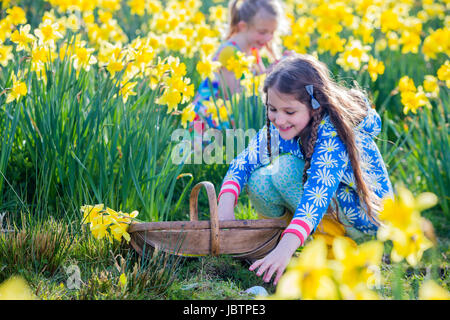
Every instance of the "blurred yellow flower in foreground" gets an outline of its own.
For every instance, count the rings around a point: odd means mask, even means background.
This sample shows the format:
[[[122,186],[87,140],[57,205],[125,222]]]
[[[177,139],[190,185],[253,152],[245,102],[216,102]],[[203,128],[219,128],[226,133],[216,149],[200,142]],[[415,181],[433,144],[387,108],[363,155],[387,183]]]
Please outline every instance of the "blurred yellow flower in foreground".
[[[26,281],[21,277],[13,276],[0,284],[0,300],[34,300],[35,298],[32,293]]]
[[[381,263],[382,256],[384,247],[382,242],[378,241],[372,241],[366,242],[356,247],[344,237],[336,237],[333,242],[333,252],[335,259],[333,263],[336,278],[339,282],[341,291],[345,299],[356,299],[356,292],[361,292],[362,287],[359,284],[366,284],[365,288],[368,290],[369,282],[374,282],[374,273],[373,268],[377,268]],[[375,283],[370,283],[370,285],[375,285]],[[373,295],[374,299],[377,295]]]
[[[420,212],[433,206],[437,203],[437,197],[432,193],[426,192],[421,194],[415,198],[411,192],[403,186],[397,187],[397,195],[393,198],[388,198],[383,201],[383,209],[380,213],[379,218],[382,223],[378,231],[377,236],[379,240],[384,241],[391,240],[393,244],[391,255],[394,262],[398,262],[404,259],[411,265],[415,266],[421,258],[424,251],[430,248],[433,244],[425,235],[423,230],[424,218],[421,217]]]
[[[419,290],[419,299],[422,300],[450,300],[450,292],[445,289],[437,284],[435,281],[431,280],[426,280],[422,285]]]
[[[319,238],[310,242],[302,251],[300,257],[292,259],[285,274],[281,277],[275,294],[272,298],[279,299],[338,299],[338,293],[337,287],[332,277],[333,271],[330,267],[327,260],[327,245],[323,239]]]

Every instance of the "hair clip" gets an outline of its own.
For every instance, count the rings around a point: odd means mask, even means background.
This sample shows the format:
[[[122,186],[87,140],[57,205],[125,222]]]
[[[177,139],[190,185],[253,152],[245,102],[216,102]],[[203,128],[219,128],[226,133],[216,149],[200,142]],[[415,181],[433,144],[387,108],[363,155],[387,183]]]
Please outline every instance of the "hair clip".
[[[320,107],[320,103],[314,98],[313,93],[313,85],[308,85],[306,86],[305,87],[306,91],[308,92],[311,97],[311,105],[313,109],[316,109]]]

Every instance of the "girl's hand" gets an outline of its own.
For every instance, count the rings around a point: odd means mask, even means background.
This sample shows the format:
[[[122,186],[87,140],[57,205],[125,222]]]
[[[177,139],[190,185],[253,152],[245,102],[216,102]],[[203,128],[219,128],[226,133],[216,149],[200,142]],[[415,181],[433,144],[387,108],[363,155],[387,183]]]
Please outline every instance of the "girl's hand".
[[[255,275],[260,276],[264,274],[263,279],[264,282],[269,282],[274,274],[276,274],[273,283],[275,285],[277,284],[290,260],[293,254],[300,245],[301,243],[299,238],[293,234],[287,232],[283,237],[280,242],[274,250],[270,252],[267,256],[262,259],[255,261],[249,268],[250,271],[254,271],[255,269],[259,268]]]

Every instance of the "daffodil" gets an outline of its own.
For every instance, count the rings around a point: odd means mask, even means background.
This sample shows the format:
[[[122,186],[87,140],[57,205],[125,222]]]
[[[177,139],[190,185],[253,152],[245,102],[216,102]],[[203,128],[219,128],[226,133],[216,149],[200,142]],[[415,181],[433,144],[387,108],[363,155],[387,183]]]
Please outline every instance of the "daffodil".
[[[400,92],[409,92],[407,91],[415,92],[417,91],[416,87],[414,83],[413,79],[407,76],[402,76],[399,81],[398,86]]]
[[[21,26],[19,30],[15,30],[12,34],[11,37],[11,41],[16,44],[16,50],[19,51],[25,50],[29,49],[29,44],[35,40],[35,37],[29,33],[31,28],[31,27],[28,23],[27,25]]]
[[[220,62],[216,61],[212,61],[208,59],[204,59],[206,60],[200,61],[197,64],[196,69],[202,78],[212,78],[214,77],[214,73],[220,66]]]
[[[135,96],[136,94],[137,93],[133,91],[134,87],[137,85],[137,81],[131,81],[125,80],[120,84],[119,95],[122,96],[123,103],[126,103],[129,97],[131,96]]]
[[[439,285],[434,281],[432,280],[426,280],[421,286],[419,290],[419,299],[422,300],[450,300],[450,292]]]
[[[127,277],[125,273],[122,273],[119,278],[119,285],[123,288],[125,288],[127,284]]]
[[[129,0],[127,3],[131,10],[131,14],[135,14],[139,16],[143,16],[145,13],[146,5],[146,1],[140,0]]]
[[[398,30],[401,25],[400,19],[398,15],[393,9],[389,9],[382,12],[380,18],[381,32],[386,33],[390,31],[393,31]]]
[[[14,59],[14,56],[12,52],[13,47],[8,45],[3,45],[0,41],[0,65],[4,66],[2,67],[7,67],[8,65],[10,60]]]
[[[93,48],[77,47],[74,52],[73,59],[74,68],[78,71],[83,68],[85,71],[89,71],[91,66],[92,65],[96,63],[97,63],[97,59],[93,53],[95,49]]]
[[[386,198],[383,202],[383,209],[380,213],[379,217],[382,222],[377,234],[378,239],[382,241],[391,240],[393,245],[391,256],[396,263],[405,258],[410,265],[416,265],[421,258],[424,251],[432,246],[431,241],[426,238],[422,229],[423,219],[420,215],[421,211],[433,206],[437,203],[437,198],[434,194],[426,192],[421,194],[415,198],[411,192],[404,187],[400,186],[397,189],[397,195],[393,198]]]
[[[45,20],[44,22],[39,25],[39,28],[34,30],[35,35],[39,38],[40,45],[41,44],[48,45],[52,49],[55,45],[55,41],[58,39],[63,38],[63,35],[58,31],[59,27],[59,23],[53,23],[53,22],[49,20]]]
[[[371,78],[374,83],[377,79],[379,74],[380,75],[383,74],[385,70],[385,67],[383,62],[376,59],[372,57],[369,58],[368,67],[368,71]]]
[[[333,255],[335,259],[332,264],[335,271],[335,277],[344,289],[350,296],[343,297],[347,299],[353,299],[352,294],[353,288],[360,292],[360,284],[364,285],[369,290],[368,284],[374,275],[373,271],[373,267],[378,268],[380,265],[384,247],[382,242],[378,241],[370,241],[362,244],[356,247],[349,241],[345,238],[341,237],[336,237],[333,241]]]
[[[329,36],[320,37],[317,42],[318,49],[318,53],[329,52],[333,55],[335,55],[340,52],[344,51],[344,46],[346,42],[346,39],[341,38],[337,35],[334,34]]]
[[[278,283],[274,298],[279,299],[338,299],[338,289],[333,278],[333,271],[327,261],[327,247],[325,241],[320,238],[313,240],[306,245],[298,258],[293,258],[287,268],[287,270]]]
[[[84,216],[83,221],[84,224],[90,224],[90,230],[93,236],[97,239],[101,239],[105,238],[112,243],[114,239],[120,241],[123,237],[128,243],[131,238],[127,231],[132,219],[138,215],[138,211],[134,211],[130,214],[121,212],[122,211],[117,212],[109,207],[105,207],[102,203],[94,206],[88,205],[80,207]]]
[[[194,106],[191,104],[190,104],[182,110],[181,115],[181,123],[184,128],[186,128],[188,123],[192,122],[195,119],[196,115],[195,111],[194,110]]]
[[[25,82],[18,80],[14,74],[12,76],[13,84],[11,89],[10,90],[6,99],[6,103],[10,103],[15,100],[15,101],[19,101],[19,99],[27,94],[27,87],[25,83]]]
[[[26,14],[24,10],[20,7],[15,6],[6,10],[7,15],[6,19],[11,23],[14,25],[24,24],[27,22],[26,18]]]
[[[435,76],[431,75],[425,75],[425,78],[423,83],[423,87],[426,92],[431,93],[429,94],[433,97],[437,97],[439,94],[439,87],[438,80]]]
[[[35,298],[26,280],[19,276],[13,276],[0,284],[0,300],[34,300]]]
[[[423,90],[418,90],[417,92],[411,91],[406,91],[401,93],[401,102],[404,106],[403,111],[404,114],[408,114],[409,110],[410,111],[415,114],[420,107],[424,106],[431,107],[431,105]]]
[[[437,54],[441,53],[445,53],[446,55],[450,55],[450,28],[440,28],[433,31],[425,38],[423,42],[422,51],[426,60],[433,59],[437,59]]]
[[[401,34],[400,43],[402,46],[402,50],[400,51],[404,54],[409,52],[414,53],[418,53],[418,49],[421,43],[420,35],[415,32],[405,31]]]
[[[236,54],[232,56],[227,60],[226,64],[226,68],[234,73],[237,79],[241,79],[245,71],[249,71],[251,67],[254,62],[254,57],[252,56],[247,56],[242,52],[236,52]]]
[[[438,79],[442,81],[445,81],[447,87],[450,88],[450,62],[449,60],[445,60],[447,61],[438,69],[437,74]]]
[[[360,70],[362,62],[369,62],[369,57],[368,52],[371,46],[363,45],[360,40],[350,39],[349,40],[343,52],[339,56],[336,62],[346,70],[350,70],[351,69],[356,70]]]

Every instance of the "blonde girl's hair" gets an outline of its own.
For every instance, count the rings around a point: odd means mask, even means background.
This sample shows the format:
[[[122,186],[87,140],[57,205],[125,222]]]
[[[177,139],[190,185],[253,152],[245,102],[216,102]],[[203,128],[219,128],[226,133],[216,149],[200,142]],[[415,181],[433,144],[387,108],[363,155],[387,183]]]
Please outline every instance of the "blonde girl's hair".
[[[350,89],[334,81],[326,65],[309,55],[294,54],[278,63],[266,79],[263,90],[265,94],[267,106],[268,89],[272,88],[283,94],[294,96],[296,99],[310,108],[311,120],[300,135],[305,158],[305,162],[303,174],[303,185],[308,177],[307,171],[311,164],[311,159],[317,139],[319,125],[326,113],[329,115],[330,120],[335,127],[340,138],[346,147],[355,178],[356,188],[362,206],[373,221],[378,224],[377,214],[380,209],[380,200],[364,181],[360,155],[356,142],[354,128],[364,119],[368,112],[368,107],[365,99],[366,95],[357,87]],[[304,86],[313,85],[314,98],[321,104],[319,108],[313,109],[311,105],[311,97]],[[267,116],[267,136],[269,156],[270,156],[270,122]],[[337,217],[338,206],[335,199],[335,213]]]
[[[278,30],[282,33],[286,32],[287,25],[285,25],[287,19],[284,18],[284,11],[282,3],[278,0],[230,0],[228,7],[229,16],[228,20],[229,22],[228,31],[225,39],[228,39],[238,32],[238,22],[243,21],[249,24],[253,24],[253,19],[259,10],[263,10],[270,15],[274,16],[278,24]],[[279,48],[275,46],[274,42],[272,47],[271,44],[267,44],[266,48],[273,58],[276,58],[279,53]]]

